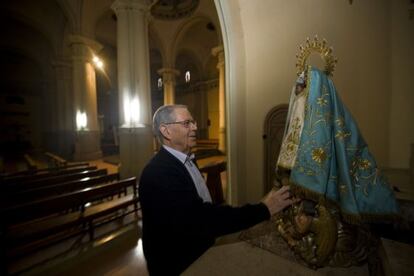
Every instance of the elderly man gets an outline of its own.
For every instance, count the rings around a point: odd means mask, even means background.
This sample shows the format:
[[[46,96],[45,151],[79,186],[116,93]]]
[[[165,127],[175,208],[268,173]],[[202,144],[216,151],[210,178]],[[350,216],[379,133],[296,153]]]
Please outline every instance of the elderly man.
[[[177,275],[184,271],[187,267],[213,245],[216,237],[245,229],[270,218],[274,214],[280,211],[292,203],[287,186],[277,191],[272,191],[258,204],[235,207],[213,204],[210,195],[203,178],[190,154],[192,148],[196,143],[196,135],[197,125],[185,105],[167,105],[159,108],[156,112],[153,119],[153,128],[155,133],[162,145],[161,149],[147,165],[142,172],[139,190],[143,219],[143,247],[150,275]]]

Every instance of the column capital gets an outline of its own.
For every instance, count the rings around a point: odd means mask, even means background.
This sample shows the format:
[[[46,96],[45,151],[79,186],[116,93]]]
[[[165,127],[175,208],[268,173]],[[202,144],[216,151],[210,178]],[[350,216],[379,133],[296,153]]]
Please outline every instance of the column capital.
[[[175,79],[176,76],[179,76],[180,72],[181,71],[171,68],[161,68],[157,70],[157,73],[163,77],[164,78],[169,80],[171,79]],[[165,79],[164,81],[166,81]]]
[[[88,47],[92,50],[96,52],[99,52],[103,47],[103,45],[96,41],[90,38],[83,36],[75,34],[71,34],[73,35],[69,35],[68,41],[70,45],[76,44],[80,44],[84,45]]]
[[[68,41],[72,49],[72,57],[74,58],[78,58],[87,60],[92,59],[93,55],[98,52],[103,48],[102,44],[101,44],[94,40],[80,35],[69,35]]]
[[[133,11],[148,12],[152,1],[150,0],[117,0],[111,5],[111,9],[115,11],[116,14],[121,11]]]
[[[175,78],[181,73],[177,70],[172,68],[162,68],[158,70],[157,69],[157,73],[162,76],[164,84],[171,83],[175,84]]]
[[[212,48],[211,52],[213,56],[217,56],[220,57],[220,55],[224,55],[224,49],[222,45],[219,45],[219,46]]]
[[[213,56],[217,56],[218,60],[218,67],[222,65],[224,65],[224,49],[222,45],[219,45],[219,46],[212,48],[211,52]]]

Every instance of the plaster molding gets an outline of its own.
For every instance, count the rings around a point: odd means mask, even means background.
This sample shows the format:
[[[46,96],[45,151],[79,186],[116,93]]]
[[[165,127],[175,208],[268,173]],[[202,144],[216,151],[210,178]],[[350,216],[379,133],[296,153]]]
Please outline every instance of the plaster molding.
[[[121,12],[126,11],[141,12],[145,13],[149,12],[151,1],[147,0],[117,0],[111,5],[111,9],[114,10],[117,15]]]

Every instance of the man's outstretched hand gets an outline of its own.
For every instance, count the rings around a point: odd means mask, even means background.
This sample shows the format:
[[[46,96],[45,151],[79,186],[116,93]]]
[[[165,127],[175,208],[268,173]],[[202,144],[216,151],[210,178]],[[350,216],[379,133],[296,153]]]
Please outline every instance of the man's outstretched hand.
[[[289,187],[290,186],[281,186],[283,187],[278,190],[273,189],[262,199],[262,203],[266,205],[269,210],[271,216],[281,211],[286,207],[294,203],[300,201],[290,196]]]

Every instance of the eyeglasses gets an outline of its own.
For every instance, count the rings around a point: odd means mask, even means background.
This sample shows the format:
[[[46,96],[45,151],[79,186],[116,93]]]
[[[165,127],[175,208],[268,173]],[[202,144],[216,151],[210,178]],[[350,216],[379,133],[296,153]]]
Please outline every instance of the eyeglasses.
[[[165,125],[176,124],[180,124],[184,126],[185,128],[189,128],[191,124],[192,125],[197,126],[197,122],[194,120],[183,120],[185,121],[180,121],[174,122],[164,123]]]

